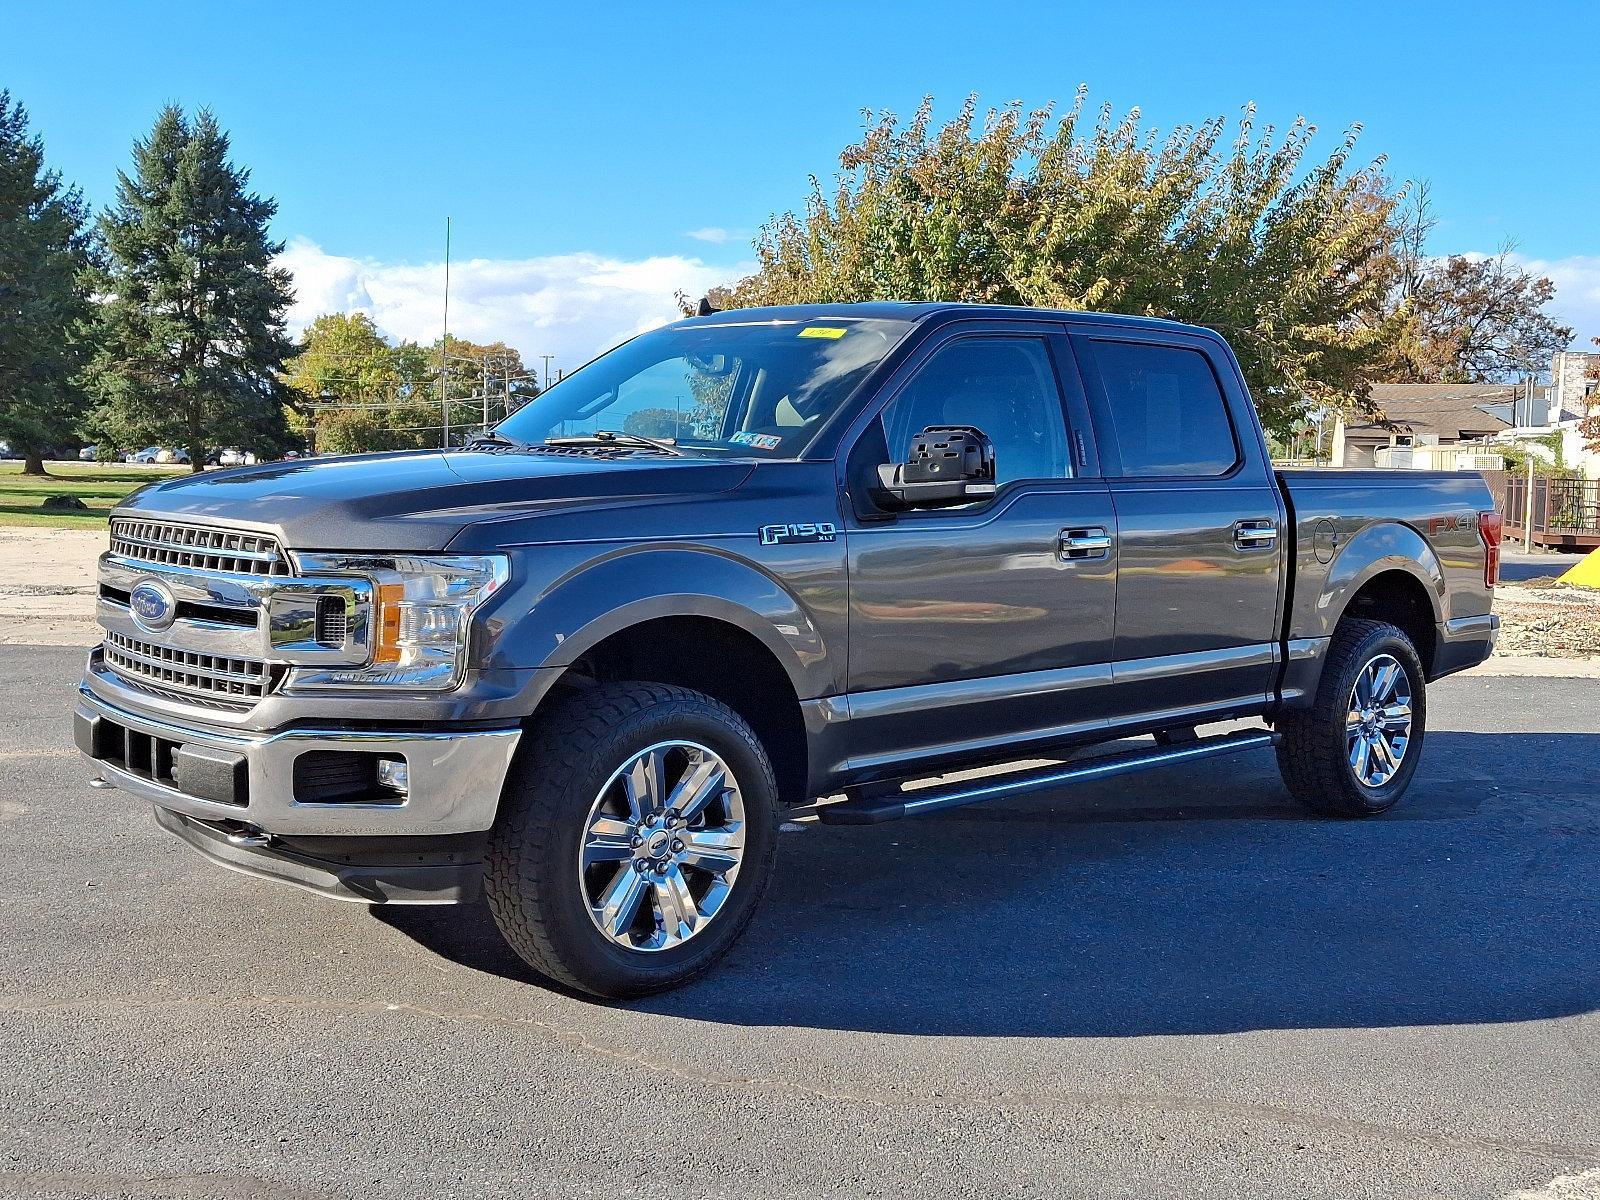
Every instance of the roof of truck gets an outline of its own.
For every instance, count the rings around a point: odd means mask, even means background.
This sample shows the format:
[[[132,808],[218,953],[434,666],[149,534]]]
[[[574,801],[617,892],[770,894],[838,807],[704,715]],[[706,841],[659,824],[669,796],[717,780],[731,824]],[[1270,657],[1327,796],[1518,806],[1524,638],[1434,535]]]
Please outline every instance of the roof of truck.
[[[729,309],[705,316],[688,318],[690,322],[727,323],[730,317],[740,320],[807,321],[832,318],[882,318],[919,323],[933,318],[970,317],[1003,317],[1047,320],[1066,323],[1087,322],[1145,328],[1176,329],[1195,329],[1199,327],[1165,319],[1098,312],[989,304],[945,302],[871,301],[839,304],[810,304]]]

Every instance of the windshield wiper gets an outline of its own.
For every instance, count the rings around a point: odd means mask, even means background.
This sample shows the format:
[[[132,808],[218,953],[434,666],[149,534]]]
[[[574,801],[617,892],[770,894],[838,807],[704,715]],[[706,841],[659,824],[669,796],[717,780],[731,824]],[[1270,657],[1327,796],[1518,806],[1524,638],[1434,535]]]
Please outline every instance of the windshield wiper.
[[[464,445],[463,449],[471,449],[478,446],[487,446],[504,447],[514,449],[526,449],[526,444],[507,437],[495,431],[486,431],[469,439]]]
[[[652,449],[675,457],[687,457],[687,453],[670,441],[654,439],[624,432],[601,430],[591,434],[546,438],[543,444],[555,446],[569,445],[636,446]]]

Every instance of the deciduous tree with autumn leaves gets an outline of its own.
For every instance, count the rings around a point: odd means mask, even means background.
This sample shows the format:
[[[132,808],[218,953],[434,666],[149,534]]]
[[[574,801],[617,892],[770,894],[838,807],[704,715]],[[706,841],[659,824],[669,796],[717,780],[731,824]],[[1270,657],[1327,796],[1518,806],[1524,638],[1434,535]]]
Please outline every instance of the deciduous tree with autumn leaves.
[[[1138,108],[1119,116],[1108,105],[1092,111],[1082,88],[1065,113],[1013,103],[981,114],[973,97],[944,125],[935,124],[931,97],[908,120],[868,111],[863,136],[844,150],[831,186],[814,177],[802,206],[768,221],[755,242],[759,271],[713,298],[713,304],[740,306],[884,299],[970,301],[1151,315],[1210,326],[1234,345],[1267,428],[1283,436],[1311,409],[1373,412],[1369,386],[1381,380],[1485,378],[1512,372],[1571,336],[1542,313],[1553,286],[1518,269],[1512,258],[1432,260],[1407,252],[1417,213],[1379,159],[1357,159],[1358,126],[1342,132],[1325,155],[1313,154],[1316,128],[1301,118],[1282,130],[1260,123],[1252,106],[1234,121],[1220,116],[1163,135],[1145,126]]]

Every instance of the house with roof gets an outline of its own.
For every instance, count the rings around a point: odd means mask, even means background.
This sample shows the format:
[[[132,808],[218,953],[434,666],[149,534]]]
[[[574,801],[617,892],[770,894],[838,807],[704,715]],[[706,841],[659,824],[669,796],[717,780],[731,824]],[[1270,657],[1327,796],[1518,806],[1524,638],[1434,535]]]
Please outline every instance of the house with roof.
[[[1375,384],[1372,395],[1380,416],[1377,420],[1336,420],[1331,451],[1331,465],[1355,467],[1405,467],[1452,470],[1496,470],[1505,465],[1496,445],[1524,443],[1531,452],[1550,461],[1557,459],[1547,440],[1552,433],[1561,436],[1561,462],[1569,469],[1600,480],[1600,455],[1587,449],[1579,423],[1600,401],[1600,353],[1561,352],[1553,359],[1548,386],[1529,383],[1425,384]]]
[[[1485,457],[1481,443],[1513,427],[1513,414],[1526,388],[1508,384],[1375,384],[1372,396],[1383,420],[1347,422],[1342,416],[1335,423],[1331,452],[1331,465],[1350,467],[1389,467],[1412,466],[1433,469],[1496,469],[1504,463],[1460,462]]]

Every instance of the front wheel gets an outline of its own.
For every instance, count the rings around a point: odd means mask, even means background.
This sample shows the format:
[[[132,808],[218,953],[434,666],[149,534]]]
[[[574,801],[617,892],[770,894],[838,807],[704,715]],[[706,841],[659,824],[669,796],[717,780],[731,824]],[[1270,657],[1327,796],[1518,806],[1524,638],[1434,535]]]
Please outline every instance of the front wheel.
[[[728,949],[749,921],[770,877],[776,845],[777,790],[768,756],[748,724],[724,705],[700,693],[664,684],[626,683],[597,686],[569,698],[536,724],[512,771],[490,841],[485,881],[490,910],[512,949],[543,975],[582,991],[610,999],[638,996],[679,985],[708,967]]]
[[[1312,706],[1280,717],[1277,756],[1281,774],[1290,791],[1311,810],[1329,815],[1355,817],[1379,814],[1396,805],[1409,784],[1421,757],[1426,715],[1425,676],[1418,654],[1404,631],[1382,621],[1346,619],[1336,627]]]

